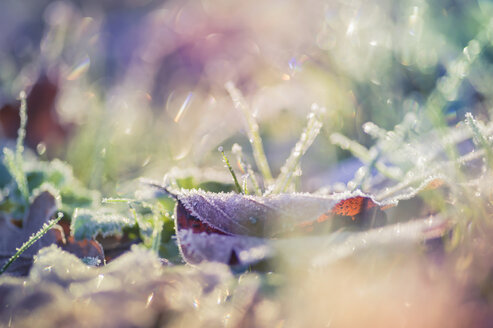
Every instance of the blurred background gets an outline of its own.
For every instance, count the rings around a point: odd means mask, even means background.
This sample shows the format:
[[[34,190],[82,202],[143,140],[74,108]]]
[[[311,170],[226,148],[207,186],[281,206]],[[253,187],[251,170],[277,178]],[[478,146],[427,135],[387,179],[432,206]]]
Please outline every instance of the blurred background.
[[[440,110],[449,125],[456,124],[469,110],[482,119],[488,119],[493,93],[489,90],[493,77],[490,18],[492,11],[491,2],[451,0],[426,1],[306,0],[233,1],[219,0],[169,1],[145,0],[29,1],[3,0],[0,4],[0,135],[4,144],[15,139],[18,126],[19,91],[26,90],[28,94],[27,145],[43,159],[62,158],[74,168],[74,174],[89,186],[106,194],[124,193],[130,181],[142,176],[159,179],[172,168],[215,167],[227,174],[216,148],[221,145],[228,151],[234,143],[240,143],[248,160],[253,163],[243,117],[234,107],[224,85],[230,80],[240,89],[259,123],[268,160],[276,174],[298,139],[313,102],[325,108],[323,130],[302,162],[303,190],[312,191],[331,183],[350,180],[359,162],[347,161],[351,154],[331,144],[329,136],[337,131],[369,147],[373,140],[363,132],[362,124],[369,121],[389,130],[402,121],[406,113],[414,112],[420,121],[431,120],[424,106],[431,92],[438,89],[446,97],[446,106]],[[459,56],[466,56],[480,46],[483,51],[474,66],[456,64]],[[446,75],[458,76],[456,84],[441,83]],[[485,44],[470,43],[483,30]]]

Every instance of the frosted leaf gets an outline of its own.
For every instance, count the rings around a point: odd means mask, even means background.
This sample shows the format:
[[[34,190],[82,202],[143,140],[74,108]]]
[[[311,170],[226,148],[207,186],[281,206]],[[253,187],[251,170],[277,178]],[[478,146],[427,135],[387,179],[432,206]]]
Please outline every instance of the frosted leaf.
[[[177,201],[175,212],[175,225],[177,233],[177,241],[183,257],[187,262],[195,264],[204,261],[216,261],[222,263],[248,265],[272,256],[276,253],[274,245],[288,235],[298,232],[304,233],[313,230],[314,225],[329,220],[336,215],[341,216],[354,217],[374,207],[384,209],[397,205],[400,200],[414,198],[422,189],[435,188],[445,181],[436,179],[427,179],[418,186],[396,191],[389,190],[387,197],[376,198],[357,190],[326,195],[302,193],[280,194],[263,196],[245,195],[234,193],[214,193],[201,190],[190,190],[170,191],[166,188],[152,183],[152,185],[163,190],[174,197]]]
[[[199,190],[183,190],[176,195],[178,200],[193,217],[226,234],[271,237],[288,230],[300,223],[314,221],[322,215],[331,211],[340,201],[355,197],[360,197],[371,198],[359,191],[340,193],[326,196],[303,193],[281,194],[263,196],[244,195],[233,193],[212,193]],[[386,203],[378,203],[378,205],[389,205]],[[257,220],[250,219],[255,217]]]
[[[338,214],[346,209],[340,205],[342,200],[368,200],[368,204],[378,205],[366,195],[358,191],[350,193],[342,193],[329,196],[319,196],[308,194],[281,194],[266,196],[251,196],[232,193],[212,193],[199,190],[183,190],[175,195],[178,201],[175,214],[178,243],[183,257],[189,263],[196,264],[206,260],[230,264],[249,265],[260,261],[273,255],[272,242],[271,238],[292,230],[301,225],[315,221],[325,214],[333,211]],[[345,215],[354,215],[358,213],[351,213]]]

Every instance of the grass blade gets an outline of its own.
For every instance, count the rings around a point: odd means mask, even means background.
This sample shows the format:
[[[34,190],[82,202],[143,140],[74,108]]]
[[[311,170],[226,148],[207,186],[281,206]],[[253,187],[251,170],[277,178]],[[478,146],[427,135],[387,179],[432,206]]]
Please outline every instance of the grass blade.
[[[4,163],[8,171],[15,181],[21,193],[25,203],[27,204],[29,199],[29,193],[26,176],[23,170],[23,155],[24,147],[23,145],[26,133],[27,115],[27,107],[26,94],[23,90],[20,94],[21,107],[20,105],[20,126],[18,130],[18,135],[16,143],[15,155],[12,150],[5,148],[3,149],[4,155]]]
[[[257,121],[251,112],[247,104],[240,91],[236,88],[232,82],[227,82],[225,87],[233,101],[235,108],[241,111],[245,118],[247,123],[248,133],[249,140],[252,146],[254,158],[258,168],[264,179],[266,185],[269,185],[273,180],[271,172],[263,147],[262,140],[259,134],[259,129]]]
[[[301,158],[312,144],[318,135],[323,124],[320,120],[318,116],[321,109],[315,104],[314,104],[308,117],[307,125],[302,133],[298,142],[292,150],[290,155],[281,169],[281,173],[276,180],[273,186],[267,190],[266,194],[277,193],[283,192],[287,189],[298,166]]]
[[[234,181],[235,186],[237,190],[237,192],[243,194],[243,191],[239,183],[235,173],[231,166],[229,161],[224,152],[223,147],[219,147],[217,151],[221,152],[223,159],[223,161],[231,174]]]
[[[251,182],[256,195],[260,196],[262,193],[258,182],[255,174],[250,164],[248,162],[247,164],[243,163],[242,156],[242,150],[241,146],[235,143],[232,148],[232,153],[236,156],[237,162],[237,164],[244,175],[246,173]],[[247,185],[245,181],[244,186],[244,192],[247,193]]]
[[[58,216],[54,219],[44,224],[42,228],[38,232],[34,234],[19,248],[18,248],[16,253],[4,264],[0,270],[0,275],[4,273],[13,262],[24,252],[31,246],[48,232],[52,228],[63,218],[63,214],[58,212]]]

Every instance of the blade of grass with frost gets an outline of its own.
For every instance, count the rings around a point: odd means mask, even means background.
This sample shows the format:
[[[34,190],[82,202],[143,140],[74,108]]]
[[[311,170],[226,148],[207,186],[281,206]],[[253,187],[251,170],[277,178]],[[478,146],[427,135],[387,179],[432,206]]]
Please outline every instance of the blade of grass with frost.
[[[247,195],[250,193],[248,192],[247,177],[245,176],[243,176],[243,190],[245,195]]]
[[[468,165],[469,163],[487,155],[485,149],[480,149],[478,150],[469,152],[451,161],[445,162],[435,162],[433,166],[429,167],[426,172],[419,172],[400,182],[394,186],[387,188],[376,197],[378,199],[385,199],[405,188],[408,187],[417,182],[424,181],[417,189],[421,189],[425,185],[437,178],[443,179],[444,177],[443,172],[448,172],[455,168]],[[485,132],[485,136],[489,139],[489,135],[493,130],[491,126],[487,126]],[[465,140],[463,137],[453,141],[459,142]],[[456,128],[453,129],[452,132],[454,132]]]
[[[231,151],[233,155],[235,155],[237,163],[237,165],[239,168],[242,174],[245,174],[246,172],[245,165],[243,162],[242,155],[242,147],[236,143],[234,144],[233,145]]]
[[[247,168],[247,173],[251,181],[256,195],[262,195],[262,192],[256,177],[255,173],[252,168],[248,163]]]
[[[374,156],[371,155],[368,149],[357,142],[350,139],[341,134],[337,133],[333,133],[330,137],[330,141],[334,144],[338,146],[343,149],[348,150],[356,157],[366,164],[372,163]],[[377,161],[374,165],[377,170],[387,177],[396,180],[400,180],[400,175],[395,173],[381,162]]]
[[[370,163],[369,163],[365,166],[360,167],[352,180],[348,183],[348,187],[350,187],[350,190],[355,191],[353,190],[359,189],[363,190],[366,182],[367,182],[371,175],[371,173],[373,169],[378,161],[380,156],[380,152],[376,151],[374,156],[373,154],[372,156],[373,158]],[[372,148],[373,151],[376,148]]]
[[[476,61],[483,48],[489,43],[489,39],[490,27],[493,22],[492,18],[478,33],[475,38],[471,39],[463,50],[462,54],[460,55],[447,66],[447,74],[438,80],[435,88],[428,97],[424,107],[435,128],[442,138],[445,151],[449,158],[454,160],[457,165],[455,171],[461,172],[458,165],[458,161],[459,155],[454,143],[446,142],[449,130],[445,115],[443,109],[448,102],[456,100],[458,92],[463,80],[468,77],[471,65]]]
[[[152,238],[151,249],[157,254],[159,254],[159,251],[161,243],[161,238],[163,227],[163,222],[158,215],[154,215],[154,228],[152,234]]]
[[[479,147],[483,148],[486,154],[486,159],[490,167],[493,166],[493,153],[491,148],[492,144],[489,137],[484,133],[485,128],[479,124],[481,123],[475,120],[471,113],[466,113],[465,118],[465,122],[471,131],[473,135],[473,142]]]
[[[22,163],[22,156],[24,149],[24,145],[23,145],[26,133],[27,115],[27,102],[25,90],[20,93],[21,106],[20,107],[20,126],[18,130],[18,137],[16,141],[16,157],[19,162]]]
[[[137,212],[135,208],[132,204],[136,201],[128,198],[104,198],[102,201],[103,204],[118,204],[122,203],[126,204],[129,208],[129,210],[137,224],[141,223],[140,222]]]
[[[18,130],[18,135],[16,143],[16,150],[15,155],[10,149],[6,148],[3,149],[4,155],[4,163],[7,169],[15,181],[21,193],[26,204],[28,203],[29,197],[29,193],[27,184],[27,180],[25,174],[23,170],[23,157],[22,157],[24,149],[23,145],[26,133],[27,115],[27,109],[26,94],[23,90],[20,94],[20,99],[21,103],[20,110],[20,126]]]
[[[132,205],[140,202],[131,199],[125,198],[105,198],[101,203],[114,204],[119,204],[123,203],[127,204],[132,215],[135,221],[139,227],[139,229],[144,230],[145,225],[140,215],[138,214],[136,208]],[[163,221],[161,220],[159,215],[153,214],[153,221],[151,239],[151,249],[159,255],[159,251],[161,244],[161,239],[162,231],[164,227]],[[152,206],[152,212],[160,212],[156,207]]]
[[[254,172],[250,164],[244,164],[242,158],[242,150],[241,146],[236,143],[232,146],[232,153],[236,156],[238,165],[243,173],[247,173],[248,177],[250,180],[253,186],[256,195],[262,195],[262,192],[259,185]],[[244,190],[246,193],[247,189],[246,182],[245,180],[244,186]]]
[[[267,190],[266,194],[274,194],[284,192],[288,187],[301,158],[312,144],[319,133],[323,123],[319,120],[318,115],[321,110],[318,106],[314,104],[308,117],[307,125],[301,135],[300,139],[292,150],[290,155],[281,169],[281,173],[276,180],[273,186]]]
[[[387,131],[379,126],[372,122],[365,122],[362,127],[364,132],[372,137],[372,138],[377,139],[383,139],[387,136]]]
[[[428,97],[424,107],[428,116],[435,128],[445,140],[448,129],[447,121],[443,110],[448,102],[456,100],[462,81],[469,76],[470,67],[477,59],[482,50],[489,42],[490,27],[493,25],[493,19],[491,19],[488,24],[484,25],[475,37],[469,41],[467,46],[463,50],[462,54],[447,65],[447,74],[438,80],[435,88]],[[455,146],[450,144],[444,143],[445,150],[450,159],[457,159],[459,155]]]
[[[449,172],[458,166],[464,166],[471,162],[476,160],[485,155],[484,149],[479,149],[481,150],[474,151],[464,155],[455,160],[446,162],[437,162],[432,166],[430,166],[426,172],[415,172],[404,179],[402,181],[391,187],[386,188],[376,196],[376,199],[386,199],[406,188],[410,188],[413,184],[420,183],[418,187],[413,189],[422,189],[431,182],[436,179],[444,179],[446,178],[443,172]]]
[[[3,266],[0,270],[0,275],[4,273],[13,262],[23,253],[31,246],[48,232],[52,228],[63,218],[63,214],[58,212],[58,216],[54,219],[44,224],[40,230],[36,233],[32,235],[21,247],[17,249],[17,251]]]
[[[242,194],[243,192],[243,191],[238,181],[235,173],[229,162],[229,161],[224,152],[223,147],[219,147],[217,151],[221,152],[223,159],[223,161],[228,169],[234,181],[234,183],[238,193]]]
[[[244,116],[248,126],[247,127],[249,140],[252,146],[254,158],[258,168],[264,179],[267,185],[269,185],[273,179],[263,147],[262,140],[259,134],[259,128],[255,118],[251,112],[247,104],[240,91],[236,88],[232,82],[226,82],[225,87],[233,101],[235,108],[241,111]]]

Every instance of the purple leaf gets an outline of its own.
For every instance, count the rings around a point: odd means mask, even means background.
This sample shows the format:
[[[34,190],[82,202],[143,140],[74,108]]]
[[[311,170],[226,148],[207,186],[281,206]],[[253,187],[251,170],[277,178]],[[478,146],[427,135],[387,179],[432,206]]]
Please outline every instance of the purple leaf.
[[[282,194],[263,197],[243,195],[232,193],[212,193],[199,190],[184,190],[175,194],[177,204],[175,212],[177,238],[182,255],[187,262],[196,264],[205,260],[231,264],[249,265],[271,256],[273,252],[271,238],[277,236],[283,232],[290,231],[302,223],[315,221],[326,213],[330,212],[341,200],[353,197],[364,197],[361,192],[339,194],[331,196],[320,196],[308,194]]]
[[[197,225],[196,232],[205,231],[199,225],[204,225],[213,230],[209,232],[237,235],[264,237],[273,237],[290,230],[297,226],[306,222],[314,222],[323,215],[329,212],[339,203],[343,200],[359,197],[366,198],[370,197],[360,192],[333,194],[326,196],[303,193],[282,194],[260,197],[262,196],[245,195],[233,193],[214,193],[197,190],[183,190],[175,195],[180,205],[177,209],[177,231],[183,228],[192,229]],[[182,218],[181,211],[187,212],[196,222],[185,222]],[[379,205],[385,204],[374,202]]]
[[[183,258],[192,265],[205,261],[213,261],[230,264],[249,265],[276,254],[287,254],[283,250],[292,246],[313,255],[321,250],[325,255],[343,252],[348,255],[346,243],[351,240],[351,247],[357,244],[356,240],[365,237],[365,234],[351,234],[352,237],[331,251],[329,250],[342,242],[341,238],[334,235],[313,237],[304,236],[299,238],[281,238],[293,231],[305,232],[315,224],[331,219],[334,215],[351,216],[357,215],[373,207],[383,209],[397,205],[400,200],[414,198],[419,191],[430,187],[434,181],[430,180],[416,188],[379,201],[359,191],[320,195],[303,193],[280,194],[264,196],[257,196],[232,193],[213,193],[200,190],[182,190],[178,192],[172,192],[156,184],[151,184],[170,194],[177,200],[175,212],[175,223],[177,239]],[[378,244],[379,236],[385,236],[386,240],[399,240],[400,226],[389,226],[385,234],[379,233],[377,229],[370,230],[370,236],[375,236],[373,243]],[[424,224],[401,226],[405,231],[413,236],[413,242],[426,237]],[[434,220],[429,228],[433,228],[438,221]],[[334,254],[329,258],[338,258]]]

